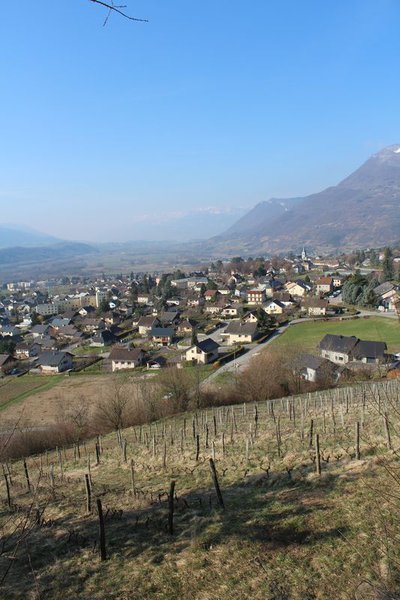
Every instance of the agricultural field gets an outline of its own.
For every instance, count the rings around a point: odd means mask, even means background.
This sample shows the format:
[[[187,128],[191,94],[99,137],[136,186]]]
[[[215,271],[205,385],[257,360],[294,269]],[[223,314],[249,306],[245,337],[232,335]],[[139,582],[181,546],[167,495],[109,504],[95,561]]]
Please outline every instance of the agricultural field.
[[[34,375],[26,375],[22,377],[8,377],[4,380],[0,382],[0,410],[4,419],[5,410],[6,411],[16,404],[21,402],[25,399],[35,394],[49,390],[59,383],[63,376],[58,376],[46,377]]]
[[[71,447],[20,461],[4,461],[5,476],[0,485],[0,533],[4,544],[0,548],[0,596],[7,598],[96,599],[210,599],[253,598],[263,600],[346,599],[391,598],[400,583],[399,541],[398,451],[400,447],[400,382],[395,381],[293,397],[249,405],[237,405],[205,410],[126,430]],[[212,462],[216,465],[217,480],[212,475]],[[99,523],[105,536],[99,537]]]
[[[89,408],[89,412],[94,408],[103,395],[112,389],[115,378],[127,380],[131,388],[130,394],[135,398],[139,393],[144,381],[150,384],[157,381],[163,371],[149,371],[145,369],[135,369],[135,371],[115,373],[105,372],[101,363],[96,363],[83,371],[66,376],[62,375],[50,375],[46,376],[28,375],[18,378],[8,377],[4,382],[0,382],[0,429],[7,429],[22,418],[24,426],[31,427],[53,425],[61,418],[68,408],[72,408],[82,402]],[[192,379],[194,387],[209,376],[213,371],[213,367],[208,365],[185,368],[185,373]]]
[[[112,385],[112,377],[108,375],[90,375],[78,374],[74,376],[55,375],[47,376],[25,376],[11,382],[10,387],[5,386],[10,399],[1,410],[1,425],[8,428],[22,419],[24,426],[41,426],[52,425],[63,416],[65,410],[83,402],[90,409],[95,406],[99,399]],[[1,395],[4,388],[0,388]]]
[[[348,319],[341,321],[336,320],[332,321],[326,320],[312,321],[308,321],[290,326],[286,331],[273,342],[273,347],[291,346],[300,347],[304,350],[309,351],[314,351],[325,334],[332,334],[350,336],[356,336],[364,340],[385,341],[387,344],[389,352],[400,352],[400,325],[398,319],[391,319],[383,317],[366,317],[368,318]]]

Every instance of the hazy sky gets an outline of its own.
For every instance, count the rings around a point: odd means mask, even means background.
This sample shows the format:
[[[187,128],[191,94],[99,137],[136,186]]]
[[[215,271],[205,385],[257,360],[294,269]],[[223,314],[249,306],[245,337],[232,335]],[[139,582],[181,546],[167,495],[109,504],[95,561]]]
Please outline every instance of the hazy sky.
[[[158,222],[198,208],[235,212],[272,196],[305,195],[336,183],[382,146],[400,142],[400,2],[396,0],[126,0],[130,14],[150,19],[148,24],[131,22],[114,15],[103,28],[104,11],[87,0],[20,0],[2,3],[0,27],[0,221],[26,224],[56,235],[73,239],[108,240],[151,237],[151,222]]]

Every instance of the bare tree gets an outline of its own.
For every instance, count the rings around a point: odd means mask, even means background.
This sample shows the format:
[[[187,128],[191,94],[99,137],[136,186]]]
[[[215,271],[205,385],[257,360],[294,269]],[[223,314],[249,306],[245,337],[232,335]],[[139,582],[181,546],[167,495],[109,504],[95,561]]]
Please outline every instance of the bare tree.
[[[287,394],[287,381],[288,375],[285,364],[285,356],[280,352],[262,352],[260,355],[252,359],[248,367],[240,375],[237,382],[240,393],[247,401],[260,401],[283,396]]]
[[[89,408],[85,398],[82,394],[75,402],[66,407],[65,404],[60,402],[60,411],[59,420],[62,425],[66,425],[76,443],[82,440],[87,436],[89,429]]]
[[[127,417],[128,409],[130,398],[127,378],[121,375],[116,375],[110,379],[109,384],[103,393],[103,397],[99,400],[97,408],[97,414],[99,423],[107,428],[112,428],[116,430],[124,427]]]
[[[174,412],[186,411],[188,409],[193,386],[192,376],[184,369],[179,369],[175,367],[171,367],[163,370],[159,378],[159,382],[163,395],[162,399],[170,403]]]
[[[23,414],[21,413],[18,418],[7,431],[0,432],[0,462],[3,461],[7,453],[7,451],[20,428],[21,423]]]

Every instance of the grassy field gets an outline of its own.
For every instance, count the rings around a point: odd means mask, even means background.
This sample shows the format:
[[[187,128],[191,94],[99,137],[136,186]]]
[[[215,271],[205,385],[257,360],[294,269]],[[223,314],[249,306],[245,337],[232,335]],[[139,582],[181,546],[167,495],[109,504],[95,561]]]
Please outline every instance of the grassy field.
[[[112,388],[112,382],[115,377],[130,379],[132,396],[136,396],[143,380],[156,383],[163,374],[163,370],[136,369],[129,372],[111,373],[104,370],[101,362],[95,364],[80,372],[73,373],[69,376],[61,375],[42,376],[36,375],[26,375],[21,378],[9,377],[0,382],[0,409],[1,415],[0,428],[8,428],[22,417],[25,424],[31,426],[41,426],[50,425],[56,422],[62,412],[61,407],[68,408],[83,402],[91,409],[97,404],[102,395]],[[211,365],[201,365],[197,367],[186,367],[184,371],[193,381],[194,386],[201,382],[212,373],[213,369]]]
[[[399,381],[389,385],[340,390],[248,406],[225,407],[183,416],[121,432],[127,443],[127,462],[114,434],[103,438],[99,465],[94,464],[94,440],[80,447],[80,456],[72,449],[63,449],[60,456],[51,452],[27,460],[31,484],[29,493],[21,460],[11,464],[11,509],[4,500],[0,505],[0,532],[6,548],[0,556],[0,582],[6,573],[0,596],[9,599],[30,598],[99,600],[210,599],[253,598],[257,600],[312,600],[393,598],[399,584],[399,501],[396,484],[400,417],[397,410]],[[101,500],[105,516],[107,561],[99,561],[97,499]],[[209,458],[215,456],[225,509],[219,508],[210,475]],[[174,532],[169,534],[167,493],[171,480],[176,481]],[[84,479],[89,457],[91,461],[92,507],[87,512]],[[316,438],[309,435],[312,418],[313,432],[319,434],[322,475],[316,474]],[[357,420],[361,427],[360,458],[356,457],[354,430]],[[379,411],[385,412],[391,437],[390,444]],[[0,498],[6,498],[4,480],[0,482]],[[196,436],[199,440],[199,455],[196,461]],[[53,463],[54,485],[49,474]]]
[[[48,377],[33,375],[26,375],[22,377],[9,377],[0,384],[0,411],[4,411],[13,405],[31,396],[36,393],[49,390],[59,383],[63,376],[54,376]]]
[[[81,346],[80,346],[73,351],[74,355],[80,356],[83,355],[95,355],[105,353],[111,351],[108,349],[103,347]]]
[[[308,321],[290,326],[283,335],[279,337],[273,343],[273,347],[292,346],[301,346],[303,350],[312,351],[316,349],[321,339],[328,333],[333,334],[349,336],[356,336],[364,340],[385,341],[390,352],[400,352],[400,325],[397,319],[392,319],[381,317],[371,317],[369,318],[363,318],[339,321],[319,320],[321,321]]]
[[[66,409],[85,403],[90,411],[112,384],[112,379],[109,374],[87,374],[83,372],[72,376],[56,375],[43,377],[39,376],[25,376],[17,380],[11,380],[8,389],[8,396],[4,395],[5,401],[0,407],[1,413],[1,425],[7,428],[22,418],[24,424],[28,426],[44,426],[54,424]]]

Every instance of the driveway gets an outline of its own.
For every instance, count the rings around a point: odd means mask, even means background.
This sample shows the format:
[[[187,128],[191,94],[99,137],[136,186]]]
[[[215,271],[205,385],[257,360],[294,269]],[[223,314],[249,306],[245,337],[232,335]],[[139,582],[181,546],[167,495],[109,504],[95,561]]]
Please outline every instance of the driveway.
[[[198,334],[198,340],[201,341],[210,338],[222,346],[224,342],[224,338],[221,337],[221,334],[224,333],[228,325],[228,323],[224,322],[223,326],[218,327],[213,333],[206,335],[208,334]]]

